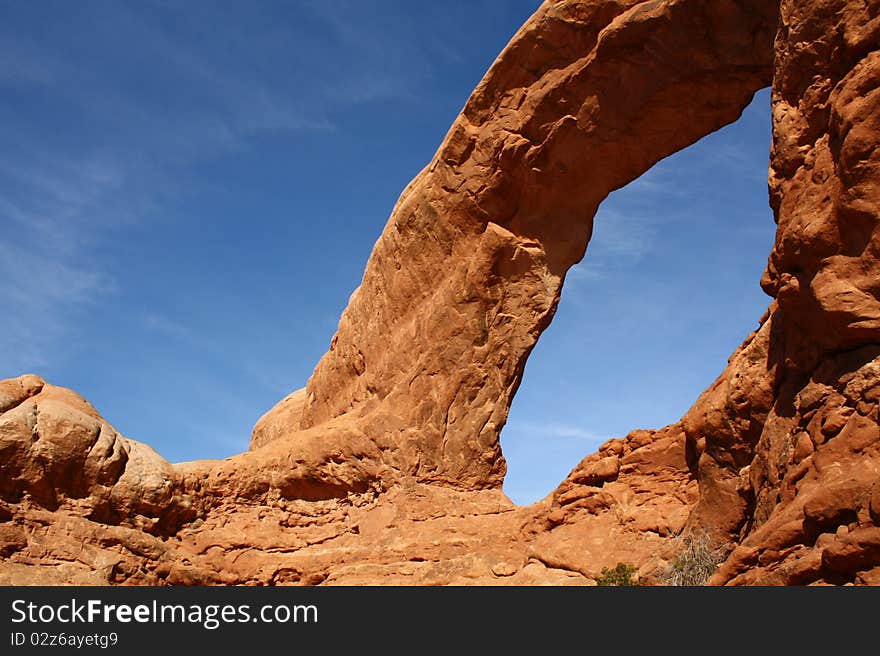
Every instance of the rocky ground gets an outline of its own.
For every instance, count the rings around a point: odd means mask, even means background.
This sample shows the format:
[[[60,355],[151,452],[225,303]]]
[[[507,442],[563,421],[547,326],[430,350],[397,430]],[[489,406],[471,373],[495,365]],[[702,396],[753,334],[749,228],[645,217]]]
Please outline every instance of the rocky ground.
[[[587,585],[617,558],[644,563],[643,574],[651,574],[664,565],[657,551],[683,527],[698,490],[684,463],[684,435],[680,430],[655,434],[645,431],[606,444],[598,456],[587,457],[553,496],[531,507],[516,507],[498,490],[465,491],[403,478],[390,488],[351,489],[325,499],[302,499],[277,487],[222,484],[227,494],[205,494],[204,472],[210,478],[230,461],[168,465],[143,445],[122,437],[81,397],[31,376],[0,383],[4,412],[0,419],[3,460],[29,464],[8,478],[0,513],[0,584],[330,584],[376,584]],[[123,511],[121,500],[138,498],[143,505]],[[72,482],[65,490],[52,485],[52,479]]]

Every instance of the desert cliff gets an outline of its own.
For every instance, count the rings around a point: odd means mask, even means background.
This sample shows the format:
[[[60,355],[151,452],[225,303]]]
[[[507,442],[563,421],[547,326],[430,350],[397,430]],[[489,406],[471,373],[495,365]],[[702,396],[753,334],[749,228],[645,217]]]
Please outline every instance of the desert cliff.
[[[631,562],[643,583],[664,583],[688,546],[702,540],[719,564],[710,584],[880,584],[880,150],[880,3],[839,0],[548,0],[520,29],[477,87],[430,162],[402,192],[328,350],[307,383],[258,420],[249,451],[229,459],[171,465],[144,444],[122,436],[83,398],[31,374],[0,382],[0,584],[593,584],[604,568]],[[768,310],[716,380],[677,424],[656,430],[636,430],[585,458],[551,495],[531,507],[517,507],[500,491],[506,467],[498,440],[529,354],[556,311],[567,270],[587,253],[595,211],[608,194],[634,180],[658,161],[737,119],[756,91],[772,84],[773,135],[768,186],[778,234],[760,285],[770,297]]]

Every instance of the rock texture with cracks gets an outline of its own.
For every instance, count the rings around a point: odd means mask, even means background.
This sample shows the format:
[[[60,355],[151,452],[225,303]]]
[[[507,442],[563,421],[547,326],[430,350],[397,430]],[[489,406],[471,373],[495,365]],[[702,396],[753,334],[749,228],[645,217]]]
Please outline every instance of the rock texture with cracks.
[[[432,160],[402,193],[332,342],[305,388],[289,396],[257,422],[249,452],[223,461],[170,465],[144,445],[122,437],[83,399],[31,375],[0,382],[0,583],[591,584],[602,568],[623,561],[637,564],[641,580],[658,582],[688,536],[708,534],[727,555],[712,583],[880,583],[880,254],[877,138],[880,133],[880,4],[839,0],[652,0],[546,1],[518,32],[471,96]],[[610,192],[630,182],[661,159],[737,118],[757,90],[773,83],[770,196],[779,231],[761,284],[773,300],[759,327],[732,356],[724,372],[676,425],[614,439],[581,463],[551,496],[532,507],[515,507],[500,490],[506,466],[497,441],[528,355],[554,315],[566,271],[585,254],[596,208]]]

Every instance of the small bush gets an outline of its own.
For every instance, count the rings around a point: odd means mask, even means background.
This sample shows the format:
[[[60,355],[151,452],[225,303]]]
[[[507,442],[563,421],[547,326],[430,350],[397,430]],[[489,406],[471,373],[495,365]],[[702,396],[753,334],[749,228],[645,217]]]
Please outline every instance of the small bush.
[[[725,558],[729,550],[726,545],[715,546],[708,534],[703,533],[681,537],[682,550],[663,575],[662,580],[663,584],[671,586],[703,586],[716,570],[718,566]]]
[[[600,577],[596,579],[597,586],[614,586],[633,587],[638,585],[633,579],[633,575],[637,572],[637,568],[630,564],[619,562],[614,569],[603,568]]]

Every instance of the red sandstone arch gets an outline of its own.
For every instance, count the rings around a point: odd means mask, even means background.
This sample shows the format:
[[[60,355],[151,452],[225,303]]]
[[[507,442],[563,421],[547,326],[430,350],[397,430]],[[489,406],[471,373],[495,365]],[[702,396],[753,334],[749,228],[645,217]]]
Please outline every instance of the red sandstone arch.
[[[770,0],[580,1],[546,1],[512,40],[474,92],[433,159],[403,192],[371,257],[360,288],[353,294],[329,351],[319,363],[304,393],[272,410],[254,430],[258,444],[300,428],[318,427],[341,416],[357,423],[378,444],[392,467],[423,481],[437,481],[469,488],[500,486],[506,468],[497,440],[529,354],[556,310],[566,271],[584,255],[597,206],[610,192],[630,182],[662,158],[737,119],[755,92],[771,82],[777,3]]]
[[[403,192],[330,346],[304,391],[287,397],[255,426],[251,452],[222,461],[169,465],[149,448],[118,435],[83,398],[31,375],[0,382],[0,523],[0,555],[19,559],[0,561],[1,580],[179,583],[374,581],[396,566],[381,553],[376,574],[355,571],[376,555],[376,536],[391,530],[400,542],[398,580],[406,580],[426,552],[442,567],[428,569],[425,582],[476,582],[512,576],[519,566],[499,559],[536,559],[547,567],[519,582],[596,578],[599,559],[647,561],[685,525],[727,538],[735,548],[714,578],[716,583],[880,582],[880,121],[880,2],[837,0],[550,0],[517,33],[474,93],[430,164]],[[594,211],[603,198],[667,155],[737,118],[751,96],[773,79],[770,193],[779,231],[762,284],[774,299],[761,322],[679,424],[611,441],[579,465],[546,503],[514,510],[499,490],[505,467],[497,439],[529,353],[555,311],[565,273],[585,252]],[[628,499],[647,490],[653,499],[622,510],[610,487]],[[56,572],[54,565],[93,552],[94,561]],[[468,539],[446,544],[451,522]],[[663,496],[676,497],[671,514],[663,505]]]

